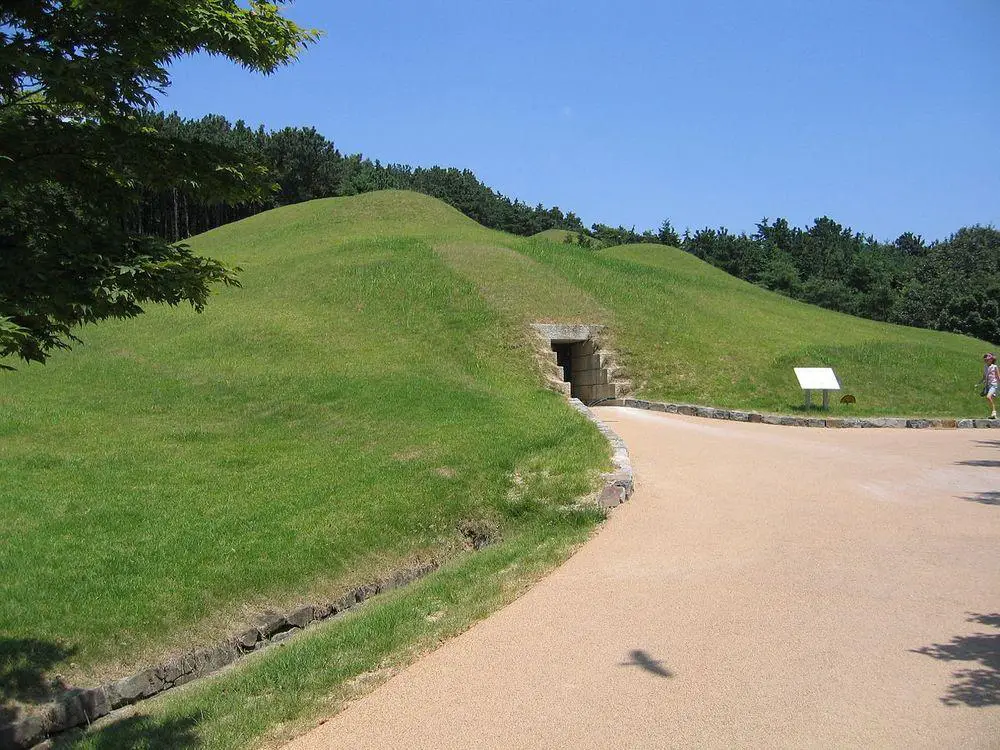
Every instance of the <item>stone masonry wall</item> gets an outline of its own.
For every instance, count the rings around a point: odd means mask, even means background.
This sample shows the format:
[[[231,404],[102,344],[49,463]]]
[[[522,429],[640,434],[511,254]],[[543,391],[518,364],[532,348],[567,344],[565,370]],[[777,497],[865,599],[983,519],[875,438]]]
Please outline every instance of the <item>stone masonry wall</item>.
[[[612,382],[607,355],[600,352],[592,339],[571,345],[571,395],[588,404],[607,399],[615,399],[618,395],[616,385]]]
[[[614,353],[606,347],[606,338],[603,326],[578,324],[534,324],[533,329],[538,333],[536,358],[550,388],[588,404],[614,399],[623,399],[631,392],[632,387],[624,369],[617,363]],[[553,345],[569,347],[568,374],[560,365]]]

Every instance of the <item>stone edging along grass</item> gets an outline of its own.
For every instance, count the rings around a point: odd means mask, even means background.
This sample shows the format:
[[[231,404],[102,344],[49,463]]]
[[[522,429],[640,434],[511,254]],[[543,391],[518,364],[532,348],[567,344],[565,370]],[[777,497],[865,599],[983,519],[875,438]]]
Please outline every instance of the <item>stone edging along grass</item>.
[[[630,497],[634,490],[634,476],[627,447],[623,440],[609,427],[604,423],[581,401],[575,398],[568,398],[570,405],[593,422],[611,445],[613,453],[612,460],[614,471],[605,475],[605,484],[598,497],[598,504],[604,508],[609,508],[622,503]]]
[[[247,629],[211,647],[198,649],[127,677],[92,688],[69,688],[39,709],[0,727],[0,750],[50,747],[46,739],[65,731],[88,725],[95,720],[174,688],[212,674],[252,653],[292,637],[308,627],[330,619],[353,608],[371,597],[412,583],[437,569],[440,563],[433,561],[396,572],[387,578],[355,588],[333,602],[303,604],[284,614],[269,610],[258,615]],[[614,470],[604,476],[604,484],[597,496],[598,505],[607,509],[622,503],[630,497],[635,486],[627,446],[613,430],[603,423],[578,399],[570,398],[570,405],[593,422],[611,445]],[[481,549],[492,542],[464,531],[473,549]]]
[[[1000,420],[980,419],[913,418],[877,417],[860,418],[846,417],[814,417],[765,414],[741,410],[732,410],[696,405],[656,402],[640,399],[627,398],[606,401],[604,405],[617,406],[706,418],[787,426],[837,428],[926,428],[939,429],[1000,428]]]
[[[439,564],[433,561],[396,572],[386,579],[357,587],[333,602],[304,604],[283,615],[271,610],[260,613],[248,628],[214,646],[195,650],[127,677],[92,688],[69,688],[39,709],[0,728],[0,748],[28,748],[45,739],[64,731],[86,725],[117,710],[216,672],[249,654],[289,638],[309,626],[347,611],[374,595],[403,586],[419,579],[438,568]]]

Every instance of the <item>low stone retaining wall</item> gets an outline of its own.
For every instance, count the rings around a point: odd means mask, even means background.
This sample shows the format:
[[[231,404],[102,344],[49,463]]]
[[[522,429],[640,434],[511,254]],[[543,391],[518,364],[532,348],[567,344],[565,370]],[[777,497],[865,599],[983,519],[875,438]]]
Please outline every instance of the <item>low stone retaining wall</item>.
[[[614,471],[604,476],[605,484],[598,496],[598,504],[605,509],[613,507],[627,501],[634,491],[634,476],[627,447],[623,440],[609,427],[598,418],[580,399],[570,398],[569,402],[571,406],[591,420],[612,446],[612,463],[614,467]]]
[[[423,577],[439,567],[437,562],[429,562],[422,565],[398,571],[386,579],[364,585],[348,592],[336,601],[302,605],[284,614],[269,610],[259,615],[248,628],[213,647],[199,649],[122,679],[89,689],[73,688],[32,712],[0,728],[0,750],[50,747],[46,738],[73,728],[84,726],[118,709],[152,697],[163,692],[216,672],[250,654],[289,638],[312,624],[326,620],[349,610],[376,594],[403,586]]]
[[[638,399],[628,398],[609,401],[605,405],[618,406],[707,418],[788,426],[835,428],[924,428],[939,429],[1000,428],[1000,420],[976,419],[908,418],[878,417],[854,418],[848,417],[823,417],[775,415],[739,410],[730,410],[696,405],[656,402]]]

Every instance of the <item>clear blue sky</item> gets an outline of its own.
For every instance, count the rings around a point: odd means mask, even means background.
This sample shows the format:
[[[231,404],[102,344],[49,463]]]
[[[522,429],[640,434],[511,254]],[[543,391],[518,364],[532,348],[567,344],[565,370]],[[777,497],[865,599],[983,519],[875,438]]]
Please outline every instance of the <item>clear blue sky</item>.
[[[285,12],[302,25],[323,29],[326,35],[294,64],[265,79],[224,61],[203,57],[182,59],[171,68],[174,82],[160,105],[190,118],[215,113],[276,129],[288,125],[314,126],[342,151],[417,166],[441,165],[472,169],[485,183],[509,197],[574,211],[585,221],[656,229],[666,217],[679,229],[711,226],[751,232],[759,219],[782,216],[800,227],[825,214],[854,229],[889,240],[908,230],[938,240],[969,223],[1000,224],[1000,0],[693,0],[654,2],[587,0],[426,0],[422,2],[299,0]]]

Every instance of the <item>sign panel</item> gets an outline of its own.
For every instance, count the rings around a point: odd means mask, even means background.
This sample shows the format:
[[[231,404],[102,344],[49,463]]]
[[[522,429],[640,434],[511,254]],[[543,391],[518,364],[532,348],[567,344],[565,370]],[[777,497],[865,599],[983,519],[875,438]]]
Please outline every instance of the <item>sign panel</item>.
[[[817,368],[795,367],[794,371],[799,383],[800,387],[805,390],[840,390],[841,387],[832,368]]]

